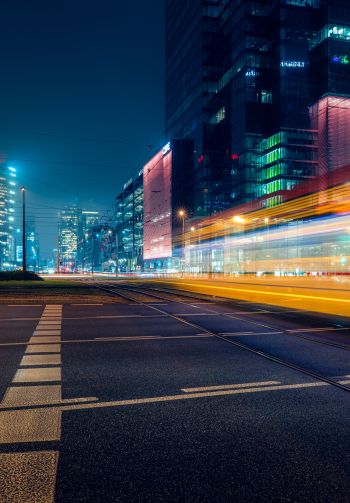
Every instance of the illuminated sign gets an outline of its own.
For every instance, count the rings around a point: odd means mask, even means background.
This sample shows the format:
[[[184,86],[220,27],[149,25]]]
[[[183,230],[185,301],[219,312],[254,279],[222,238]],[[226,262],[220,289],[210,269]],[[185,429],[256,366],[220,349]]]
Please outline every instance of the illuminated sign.
[[[124,185],[124,189],[125,189],[132,183],[133,179],[131,177]]]
[[[306,65],[307,64],[303,61],[293,60],[282,60],[280,64],[281,67],[284,68],[304,68]]]
[[[162,152],[163,156],[167,154],[170,150],[171,149],[171,145],[169,141],[162,149]]]
[[[246,77],[256,77],[260,74],[259,73],[257,70],[253,69],[248,69],[245,74]]]
[[[331,62],[336,63],[344,64],[346,65],[350,63],[348,55],[335,55],[331,58]]]

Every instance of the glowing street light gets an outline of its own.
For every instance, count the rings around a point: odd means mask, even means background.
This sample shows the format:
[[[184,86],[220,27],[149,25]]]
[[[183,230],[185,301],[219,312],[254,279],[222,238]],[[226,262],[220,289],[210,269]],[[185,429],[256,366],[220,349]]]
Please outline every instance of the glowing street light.
[[[184,268],[184,260],[185,252],[184,247],[185,243],[184,239],[185,235],[185,222],[186,214],[185,210],[181,209],[178,211],[178,215],[181,220],[182,218],[182,261],[181,259],[182,265],[182,272]]]
[[[26,215],[25,198],[25,194],[26,190],[24,186],[23,185],[21,189],[22,195],[22,234],[23,232],[22,239],[22,266],[23,272],[26,272],[27,268],[26,257]]]
[[[232,220],[236,223],[245,223],[246,221],[243,217],[236,215],[234,216],[233,216]]]

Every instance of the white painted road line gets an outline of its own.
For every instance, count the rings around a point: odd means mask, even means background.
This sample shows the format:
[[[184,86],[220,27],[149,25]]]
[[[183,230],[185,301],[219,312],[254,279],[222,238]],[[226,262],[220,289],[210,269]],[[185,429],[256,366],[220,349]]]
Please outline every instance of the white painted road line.
[[[49,367],[47,368],[38,368],[18,369],[14,377],[12,382],[16,383],[35,382],[40,382],[61,381],[61,367]]]
[[[43,408],[41,409],[31,409],[21,410],[1,411],[1,415],[0,444],[6,444],[41,442],[56,441],[60,440],[61,428],[61,411],[50,408]],[[0,501],[7,501],[0,499]]]
[[[73,306],[84,306],[82,307],[89,306],[102,306],[105,304],[95,304],[79,303],[76,303],[72,304],[69,305]]]
[[[35,335],[29,340],[28,344],[33,344],[52,343],[57,343],[61,341],[61,338],[59,333],[58,335],[54,336],[39,336]]]
[[[27,366],[48,365],[60,365],[61,363],[61,355],[59,354],[49,354],[39,355],[36,354],[32,355],[24,355],[21,361],[20,366]]]
[[[147,341],[148,340],[163,340],[163,341],[171,339],[195,339],[215,337],[211,334],[198,334],[200,335],[178,336],[145,336],[115,337],[95,338],[94,341],[102,341],[121,342],[125,341],[130,342],[143,340]],[[86,340],[84,341],[78,341],[81,342],[87,342]],[[71,342],[73,341],[68,341]]]
[[[59,404],[61,401],[61,385],[51,385],[19,386],[13,386],[8,389],[1,404],[1,408],[5,408],[26,407],[31,406]]]
[[[35,451],[33,452],[0,454],[0,489],[1,503],[53,503],[55,494],[55,482],[59,453],[56,451]]]
[[[188,393],[206,391],[210,391],[230,389],[236,389],[254,387],[261,386],[265,386],[281,384],[280,381],[263,381],[261,382],[241,383],[237,384],[219,385],[215,386],[211,386],[192,388],[182,388],[181,391]]]
[[[22,305],[18,304],[10,304],[12,305],[7,305],[7,307],[35,307],[39,308],[37,307],[42,307],[42,304],[37,305],[33,304]]]
[[[43,353],[59,353],[61,350],[61,345],[59,344],[32,344],[27,346],[25,353],[36,353],[34,354]],[[40,343],[42,340],[41,338]]]
[[[61,335],[61,331],[59,330],[35,330],[33,334],[35,336],[41,336],[52,335],[56,335],[60,336]]]
[[[223,333],[219,333],[219,335],[228,336],[245,336],[264,335],[282,334],[285,332],[281,331],[270,331],[268,332],[235,332]]]
[[[30,339],[20,365],[12,381],[12,385],[8,388],[0,407],[0,444],[11,444],[41,442],[58,442],[61,437],[61,409],[57,407],[47,407],[47,405],[61,404],[61,384],[41,384],[47,382],[61,381],[60,355],[61,345],[61,323],[62,309],[60,305],[53,308],[45,307],[43,315],[46,319],[42,317],[34,334]],[[46,451],[0,454],[0,502],[23,503],[53,503],[55,490],[58,456],[58,451]],[[17,386],[16,383],[38,383],[38,385]],[[56,330],[44,330],[48,327]],[[50,313],[52,317],[48,319]],[[11,408],[16,410],[7,410]]]
[[[320,387],[331,386],[327,382],[319,381],[306,383],[259,387],[217,391],[186,394],[165,396],[152,397],[126,400],[115,401],[73,405],[65,405],[60,409],[64,411],[85,410],[112,407],[119,407],[172,401],[177,401],[200,398],[210,398],[228,396],[232,395],[247,394],[263,392],[292,390],[309,389]],[[340,384],[349,385],[350,381],[341,381]]]

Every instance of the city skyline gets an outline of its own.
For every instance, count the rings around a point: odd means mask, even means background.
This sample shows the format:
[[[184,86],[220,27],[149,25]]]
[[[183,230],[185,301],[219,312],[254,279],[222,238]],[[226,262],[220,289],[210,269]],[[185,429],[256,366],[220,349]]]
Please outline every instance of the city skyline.
[[[7,57],[3,60],[3,73],[7,78],[2,80],[0,131],[1,137],[0,160],[6,165],[13,165],[17,170],[19,185],[25,185],[27,190],[28,212],[35,216],[42,243],[42,252],[47,255],[55,245],[59,208],[76,203],[102,212],[113,206],[115,196],[129,177],[139,169],[150,150],[147,146],[162,143],[163,121],[163,2],[159,0],[145,3],[141,0],[134,2],[132,8],[126,4],[105,0],[97,6],[91,2],[88,8],[81,10],[79,4],[65,1],[56,9],[41,1],[30,4],[22,0],[15,5],[6,1],[2,9],[4,25],[0,35],[0,41]],[[139,35],[136,39],[127,26],[133,26]],[[152,20],[152,30],[144,23],[144,19]],[[130,100],[123,99],[131,91]],[[134,7],[140,13],[134,16]]]

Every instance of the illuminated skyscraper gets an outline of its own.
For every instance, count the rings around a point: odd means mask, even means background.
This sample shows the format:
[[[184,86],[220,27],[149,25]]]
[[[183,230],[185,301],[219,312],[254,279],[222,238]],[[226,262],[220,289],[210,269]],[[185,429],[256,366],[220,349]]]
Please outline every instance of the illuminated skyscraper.
[[[81,231],[82,235],[83,235],[90,230],[89,229],[95,226],[99,223],[99,217],[100,219],[99,213],[98,211],[94,211],[82,210],[81,215]]]
[[[348,139],[339,144],[339,138],[349,130],[347,123],[349,104],[344,98],[350,98],[350,2],[345,0],[193,0],[166,0],[166,69],[165,112],[166,134],[168,138],[186,138],[194,140],[195,152],[193,215],[207,215],[260,198],[265,206],[272,206],[282,201],[294,186],[319,174],[318,148],[327,149],[328,134],[332,135],[332,152],[322,152],[322,162],[326,163],[326,169],[348,163]],[[331,99],[324,100],[325,95],[342,97],[343,101]]]
[[[60,211],[58,226],[58,242],[59,260],[60,270],[67,272],[75,269],[77,256],[79,233],[79,227],[81,210],[75,206],[67,207]]]
[[[40,251],[39,236],[36,230],[35,222],[32,217],[27,223],[26,228],[26,254],[27,266],[28,270],[37,271],[39,270],[40,260]]]
[[[14,246],[13,227],[15,208],[14,210],[16,183],[16,170],[12,167],[7,167],[0,164],[0,270],[12,269],[14,259]]]

